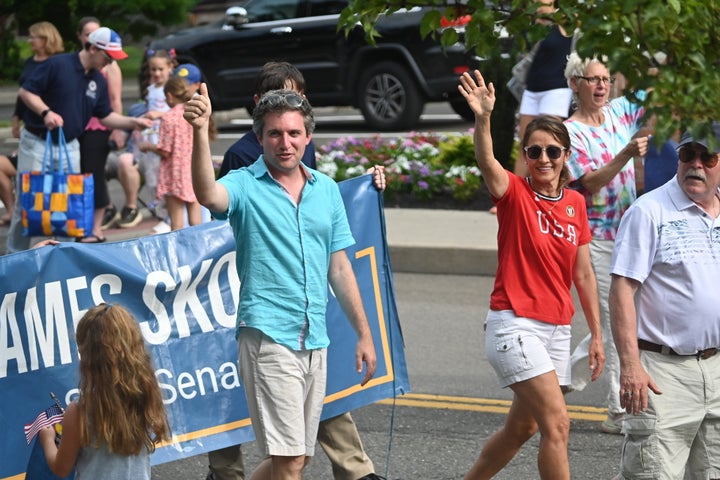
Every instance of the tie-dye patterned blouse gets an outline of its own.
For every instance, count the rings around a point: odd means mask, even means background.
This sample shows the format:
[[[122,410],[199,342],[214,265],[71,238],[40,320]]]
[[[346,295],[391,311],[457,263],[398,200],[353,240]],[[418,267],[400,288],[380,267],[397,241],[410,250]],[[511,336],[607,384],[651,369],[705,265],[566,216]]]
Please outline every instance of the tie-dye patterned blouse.
[[[613,100],[603,107],[604,121],[601,126],[591,126],[572,120],[565,120],[570,136],[572,150],[568,165],[572,180],[571,187],[576,189],[584,196],[593,239],[614,240],[617,232],[621,216],[636,198],[635,175],[633,161],[627,162],[613,180],[593,195],[583,187],[578,180],[587,173],[596,170],[609,163],[630,141],[639,129],[644,110],[639,104],[631,102],[622,96]],[[641,100],[645,98],[645,92],[637,92],[637,97]]]

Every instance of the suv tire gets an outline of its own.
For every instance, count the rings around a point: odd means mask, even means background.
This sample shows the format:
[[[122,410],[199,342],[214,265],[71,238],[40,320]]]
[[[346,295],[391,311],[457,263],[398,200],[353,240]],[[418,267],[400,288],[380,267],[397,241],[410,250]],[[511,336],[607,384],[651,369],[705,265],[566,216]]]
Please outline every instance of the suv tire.
[[[376,130],[404,130],[409,129],[416,125],[424,107],[424,102],[413,79],[403,67],[391,62],[381,62],[368,68],[361,77],[358,88],[359,107],[368,125]]]
[[[454,100],[449,102],[451,107],[453,111],[466,121],[473,122],[475,121],[475,115],[465,99],[464,98],[460,100]]]

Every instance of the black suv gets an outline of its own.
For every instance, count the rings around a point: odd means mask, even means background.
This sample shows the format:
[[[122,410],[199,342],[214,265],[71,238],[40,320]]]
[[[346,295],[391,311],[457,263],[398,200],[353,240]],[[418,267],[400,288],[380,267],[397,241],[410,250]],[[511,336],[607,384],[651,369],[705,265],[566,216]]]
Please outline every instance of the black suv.
[[[306,94],[313,106],[350,106],[359,108],[370,127],[379,130],[397,130],[412,129],[416,124],[427,101],[449,101],[455,111],[470,120],[471,113],[457,89],[459,75],[469,69],[479,68],[479,60],[460,43],[443,49],[438,42],[429,38],[421,39],[418,26],[425,11],[418,8],[381,18],[375,26],[380,34],[376,46],[368,45],[359,26],[347,36],[337,30],[339,13],[347,4],[347,0],[251,0],[243,5],[246,13],[234,26],[219,24],[185,30],[152,42],[149,49],[174,49],[179,63],[194,63],[201,69],[207,82],[214,109],[221,110],[245,107],[252,112],[255,77],[262,65],[270,60],[291,62],[304,74],[307,87]]]

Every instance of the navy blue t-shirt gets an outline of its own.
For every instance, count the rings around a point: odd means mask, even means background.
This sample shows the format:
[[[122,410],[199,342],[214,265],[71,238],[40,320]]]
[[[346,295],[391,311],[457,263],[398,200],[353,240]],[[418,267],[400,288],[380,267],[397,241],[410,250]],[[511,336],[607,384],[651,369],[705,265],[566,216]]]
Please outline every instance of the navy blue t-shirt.
[[[551,29],[547,36],[541,42],[528,72],[526,87],[530,92],[543,92],[555,89],[565,88],[569,88],[564,73],[567,62],[567,57],[571,53],[572,41],[572,37],[566,37],[560,32],[559,28],[555,25]]]
[[[644,192],[646,193],[664,184],[675,176],[678,166],[678,158],[677,147],[678,143],[673,140],[669,140],[663,143],[659,151],[654,140],[649,142],[648,149],[644,162]]]
[[[249,166],[254,163],[263,152],[262,146],[259,142],[254,132],[250,131],[243,136],[228,149],[224,156],[218,176],[222,177],[232,170]],[[312,140],[307,146],[301,160],[304,165],[316,170],[316,151]]]
[[[31,76],[36,67],[42,63],[42,61],[36,61],[33,57],[29,57],[24,64],[23,70],[20,76],[19,81],[20,87],[28,77]],[[13,115],[18,117],[21,120],[25,118],[26,110],[28,110],[27,106],[24,103],[18,95],[16,100],[16,104],[15,109]]]
[[[81,135],[90,119],[94,116],[103,119],[112,112],[105,77],[98,71],[93,69],[86,73],[80,61],[78,52],[65,54],[55,55],[38,65],[22,85],[24,89],[41,97],[51,110],[62,117],[64,124],[63,128],[67,141],[71,141]],[[36,129],[46,129],[40,116],[27,109],[23,120],[27,126]]]

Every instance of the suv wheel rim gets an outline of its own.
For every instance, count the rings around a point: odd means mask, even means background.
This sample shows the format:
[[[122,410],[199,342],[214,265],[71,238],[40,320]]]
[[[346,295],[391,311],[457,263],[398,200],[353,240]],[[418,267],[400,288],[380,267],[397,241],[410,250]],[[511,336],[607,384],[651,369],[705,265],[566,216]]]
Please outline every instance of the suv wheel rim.
[[[366,101],[368,105],[378,119],[394,119],[401,115],[405,111],[406,93],[402,83],[395,76],[388,74],[382,74],[373,77],[367,86],[366,97]]]

